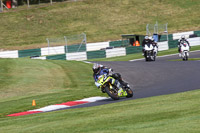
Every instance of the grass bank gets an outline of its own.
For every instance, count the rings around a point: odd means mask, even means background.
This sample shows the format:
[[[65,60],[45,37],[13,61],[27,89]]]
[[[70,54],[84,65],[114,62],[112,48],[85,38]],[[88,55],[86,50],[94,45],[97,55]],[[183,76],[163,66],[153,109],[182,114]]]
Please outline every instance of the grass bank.
[[[56,104],[69,101],[81,99],[87,97],[103,95],[96,87],[93,80],[92,73],[92,68],[91,64],[87,64],[82,62],[70,61],[44,61],[40,60],[20,59],[0,59],[1,68],[0,69],[0,118],[8,114],[22,111],[26,111],[35,108],[32,105],[32,100],[35,99],[37,104],[36,108],[42,107],[47,105]]]
[[[198,11],[200,2],[197,0],[166,0],[168,1],[161,0],[157,0],[153,2],[150,0],[141,1],[141,0],[84,0],[80,2],[65,2],[57,3],[44,7],[31,7],[23,11],[24,7],[20,7],[16,9],[12,9],[11,12],[0,13],[0,29],[1,33],[0,40],[0,49],[29,49],[47,46],[46,38],[62,37],[65,35],[79,34],[83,32],[87,33],[87,42],[94,42],[121,39],[120,34],[146,34],[146,23],[155,24],[156,21],[161,24],[168,23],[168,29],[170,33],[175,32],[193,30],[200,30],[199,22],[200,20]]]
[[[14,133],[37,132],[43,133],[50,132],[57,132],[64,133],[66,132],[75,133],[79,132],[84,133],[115,133],[125,133],[129,132],[146,133],[152,133],[159,132],[172,133],[189,132],[196,133],[200,131],[199,123],[200,121],[200,116],[199,112],[200,108],[199,104],[200,96],[200,90],[195,90],[197,91],[193,91],[175,94],[142,99],[126,101],[116,103],[107,105],[103,105],[94,107],[74,109],[53,112],[31,115],[18,117],[6,118],[0,118],[0,128],[1,132],[11,133],[16,132]]]

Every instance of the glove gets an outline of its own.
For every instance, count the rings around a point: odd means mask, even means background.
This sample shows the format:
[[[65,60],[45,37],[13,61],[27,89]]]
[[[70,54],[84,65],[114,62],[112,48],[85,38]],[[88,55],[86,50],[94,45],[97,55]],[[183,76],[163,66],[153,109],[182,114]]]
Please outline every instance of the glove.
[[[101,85],[101,84],[97,82],[95,82],[95,84],[99,89]]]

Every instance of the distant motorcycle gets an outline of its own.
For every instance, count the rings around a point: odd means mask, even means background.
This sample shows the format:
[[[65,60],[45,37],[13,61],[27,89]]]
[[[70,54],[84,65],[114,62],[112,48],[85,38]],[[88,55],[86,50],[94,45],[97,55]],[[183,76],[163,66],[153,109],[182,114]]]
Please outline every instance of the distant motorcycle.
[[[102,92],[106,92],[113,100],[117,100],[121,97],[118,95],[119,88],[110,82],[111,81],[114,79],[112,76],[106,74],[102,75],[98,78],[98,80],[96,84],[100,84],[96,86],[99,86],[101,88]],[[126,91],[127,94],[126,97],[129,98],[133,96],[133,92],[130,88],[129,86],[126,86],[121,88],[125,91]]]
[[[181,50],[180,57],[184,60],[182,61],[187,61],[189,57],[189,53],[190,49],[189,45],[185,42],[181,42],[180,45],[180,52]]]
[[[151,44],[145,44],[144,51],[144,56],[146,61],[155,61],[156,60],[157,52],[158,50],[156,46],[155,47]]]

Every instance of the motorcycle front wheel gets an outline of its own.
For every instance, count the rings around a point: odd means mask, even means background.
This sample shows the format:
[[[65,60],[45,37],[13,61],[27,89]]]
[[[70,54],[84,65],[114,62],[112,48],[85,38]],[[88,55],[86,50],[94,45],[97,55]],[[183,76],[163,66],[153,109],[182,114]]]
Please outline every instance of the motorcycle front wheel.
[[[127,90],[126,88],[127,96],[126,97],[128,98],[133,97],[133,92],[129,87]]]
[[[105,88],[105,92],[114,100],[119,100],[118,91],[113,87],[115,86],[111,86],[115,89],[111,89],[109,85],[108,84]]]

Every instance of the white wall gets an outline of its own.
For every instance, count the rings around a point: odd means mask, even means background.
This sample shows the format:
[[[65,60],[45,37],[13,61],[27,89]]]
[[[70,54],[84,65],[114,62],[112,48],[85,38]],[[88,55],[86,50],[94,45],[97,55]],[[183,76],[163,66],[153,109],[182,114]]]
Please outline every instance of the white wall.
[[[6,51],[0,52],[0,58],[18,58],[19,57],[18,54],[18,50],[14,50],[16,51]]]
[[[106,52],[106,58],[114,57],[119,56],[125,56],[126,54],[126,49],[124,48],[116,48],[112,49],[107,49]]]
[[[66,60],[76,60],[78,61],[83,60],[87,60],[87,56],[86,52],[78,52],[74,53],[67,53],[66,56]]]
[[[169,41],[164,41],[166,42],[160,42],[156,43],[158,44],[158,51],[168,50],[169,49],[168,42]]]
[[[99,50],[103,48],[109,47],[109,42],[98,42],[96,43],[90,43],[86,44],[86,51],[92,51]]]
[[[186,39],[189,41],[190,45],[191,46],[195,46],[200,45],[200,37],[194,37],[196,38],[192,38]]]
[[[186,38],[189,38],[189,34],[190,35],[194,34],[194,31],[190,31],[188,32],[174,33],[173,36],[173,40],[180,39],[183,34]]]
[[[50,55],[63,54],[65,53],[65,47],[63,46],[58,46],[56,47],[49,47],[41,48],[41,53],[42,57],[44,55]]]

